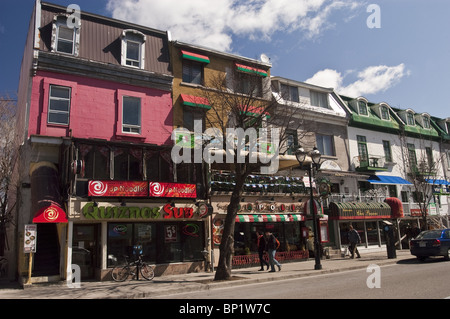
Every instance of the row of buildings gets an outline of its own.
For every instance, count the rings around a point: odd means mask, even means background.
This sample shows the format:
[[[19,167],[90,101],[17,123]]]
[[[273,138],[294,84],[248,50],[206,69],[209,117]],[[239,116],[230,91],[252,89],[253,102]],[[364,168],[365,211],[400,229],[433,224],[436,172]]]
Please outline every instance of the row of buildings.
[[[194,132],[194,122],[211,115],[211,103],[204,94],[212,80],[221,77],[230,94],[245,95],[248,87],[253,84],[252,95],[262,101],[276,101],[277,105],[302,110],[290,120],[302,124],[299,129],[288,128],[288,136],[279,156],[279,171],[271,175],[256,173],[247,177],[235,228],[235,266],[246,266],[256,263],[256,230],[271,230],[281,241],[278,259],[284,261],[309,258],[312,217],[305,213],[304,204],[309,196],[309,183],[293,152],[301,145],[309,150],[316,145],[322,155],[321,170],[315,174],[314,192],[321,205],[319,234],[322,246],[340,250],[348,243],[345,235],[350,222],[361,233],[361,249],[383,249],[382,220],[390,220],[396,223],[400,249],[405,247],[409,227],[415,222],[421,227],[423,210],[427,210],[429,226],[448,225],[448,183],[450,171],[450,118],[442,119],[410,109],[397,109],[384,102],[372,102],[363,97],[344,97],[333,90],[269,74],[272,66],[268,60],[261,61],[169,39],[170,33],[82,11],[79,20],[68,24],[69,14],[65,7],[37,0],[31,18],[23,57],[18,94],[18,122],[16,126],[20,157],[15,169],[18,185],[13,197],[15,204],[15,221],[8,226],[7,275],[12,278],[26,276],[30,264],[34,280],[63,280],[75,264],[80,267],[82,279],[108,280],[110,269],[126,256],[140,250],[148,261],[156,265],[156,275],[202,271],[216,263],[226,211],[234,181],[228,168],[201,163],[174,163],[171,154],[174,141],[172,131],[180,126]],[[25,253],[23,247],[36,240],[35,254]],[[25,228],[29,225],[36,225],[38,236],[32,238]]]

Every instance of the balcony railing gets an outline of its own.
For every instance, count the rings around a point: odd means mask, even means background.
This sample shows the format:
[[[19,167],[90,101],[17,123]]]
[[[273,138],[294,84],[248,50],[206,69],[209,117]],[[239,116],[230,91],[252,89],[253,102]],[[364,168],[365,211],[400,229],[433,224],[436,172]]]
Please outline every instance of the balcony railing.
[[[355,169],[358,171],[365,171],[363,172],[372,171],[386,171],[387,169],[387,164],[386,160],[384,156],[373,155],[369,155],[366,157],[365,155],[364,157],[360,156],[355,157],[353,161],[355,165]]]

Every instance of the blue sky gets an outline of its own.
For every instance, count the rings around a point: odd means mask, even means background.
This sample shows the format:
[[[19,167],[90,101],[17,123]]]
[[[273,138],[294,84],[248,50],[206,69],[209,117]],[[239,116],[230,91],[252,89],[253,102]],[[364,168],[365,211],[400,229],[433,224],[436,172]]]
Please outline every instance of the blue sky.
[[[450,117],[449,103],[446,98],[450,88],[450,81],[447,77],[450,72],[450,18],[450,0],[372,0],[368,1],[348,0],[213,0],[94,0],[52,0],[51,2],[66,6],[72,3],[78,4],[82,10],[134,22],[163,30],[170,30],[174,39],[186,42],[195,43],[257,59],[264,53],[270,58],[273,66],[270,74],[300,81],[306,81],[319,85],[335,88],[338,93],[354,96],[363,96],[372,102],[386,102],[395,108],[411,108],[417,112],[427,112],[434,116],[443,118]],[[34,0],[0,0],[0,93],[16,91],[27,30]],[[369,4],[375,4],[379,7],[380,28],[368,28],[367,19],[373,17],[374,11],[366,12]]]

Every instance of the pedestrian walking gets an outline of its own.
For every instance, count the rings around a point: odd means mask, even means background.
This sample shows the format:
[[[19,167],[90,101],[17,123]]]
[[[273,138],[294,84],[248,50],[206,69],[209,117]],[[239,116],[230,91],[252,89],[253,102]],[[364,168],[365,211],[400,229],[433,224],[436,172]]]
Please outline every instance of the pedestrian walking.
[[[271,267],[270,273],[271,272],[275,272],[275,265],[277,265],[279,271],[281,271],[281,266],[280,264],[275,258],[276,251],[279,247],[280,243],[272,233],[268,231],[266,231],[266,236],[267,244],[266,248],[269,256],[269,263]]]
[[[361,257],[357,248],[357,244],[361,243],[361,239],[358,233],[353,227],[354,226],[350,225],[348,235],[349,247],[352,259],[355,258],[355,252],[357,256],[357,258],[361,258]]]
[[[257,244],[259,256],[260,264],[261,268],[257,271],[263,271],[264,269],[264,265],[268,266],[267,267],[267,271],[269,268],[269,263],[262,257],[264,257],[264,253],[266,250],[266,240],[263,233],[258,231],[256,234],[257,234]]]

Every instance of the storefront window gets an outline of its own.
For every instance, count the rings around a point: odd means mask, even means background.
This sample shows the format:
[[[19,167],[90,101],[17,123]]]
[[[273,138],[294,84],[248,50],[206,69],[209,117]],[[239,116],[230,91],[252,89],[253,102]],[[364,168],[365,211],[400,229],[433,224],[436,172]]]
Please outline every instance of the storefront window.
[[[235,228],[235,255],[257,254],[257,240],[256,231],[269,231],[273,233],[276,238],[280,241],[280,247],[278,252],[302,250],[302,241],[300,229],[300,223],[288,222],[290,223],[259,223],[245,222],[241,223],[236,223]]]
[[[126,255],[132,259],[136,257],[134,254],[134,248],[138,246],[142,247],[143,260],[154,263],[163,263],[189,261],[199,261],[203,260],[202,252],[204,248],[204,229],[202,222],[188,221],[190,222],[156,223],[108,223],[108,266],[111,267],[116,264],[124,261],[123,256]]]

